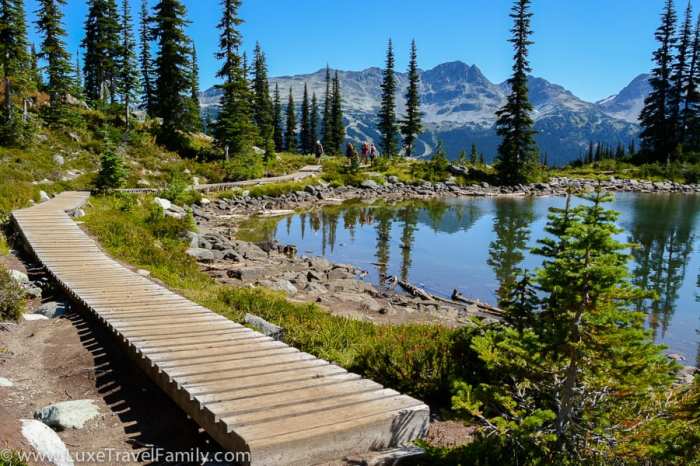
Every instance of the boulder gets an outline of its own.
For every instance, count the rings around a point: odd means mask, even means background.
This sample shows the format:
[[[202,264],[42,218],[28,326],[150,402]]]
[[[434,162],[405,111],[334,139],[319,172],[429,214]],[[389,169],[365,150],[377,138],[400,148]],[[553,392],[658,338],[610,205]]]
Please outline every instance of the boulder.
[[[22,318],[26,321],[49,320],[47,319],[49,318],[45,316],[40,314],[24,314],[23,313]]]
[[[289,295],[293,295],[298,293],[298,289],[288,280],[278,280],[272,284],[271,288],[275,290],[283,291]]]
[[[241,280],[245,282],[253,282],[267,275],[268,270],[263,267],[246,267],[238,269],[232,269],[227,271],[228,278],[233,278]]]
[[[373,312],[380,312],[383,308],[381,304],[373,298],[365,294],[361,293],[348,293],[342,292],[336,294],[336,298],[343,301],[347,302],[351,302],[356,304],[360,306],[363,310],[367,310]]]
[[[341,268],[335,268],[328,272],[328,277],[330,280],[349,279],[354,278],[354,275],[346,270]]]
[[[12,279],[16,282],[21,285],[29,285],[30,283],[29,277],[24,273],[17,270],[8,270],[9,274]]]
[[[24,419],[20,421],[22,425],[21,430],[22,434],[27,441],[42,458],[51,459],[47,463],[56,466],[73,466],[74,464],[70,453],[63,442],[57,434],[47,426],[40,421]]]
[[[310,257],[307,262],[312,269],[325,272],[333,268],[333,264],[329,261],[322,257]]]
[[[378,183],[372,180],[365,180],[361,182],[360,186],[364,189],[370,189],[375,190],[380,188],[378,187],[380,187]]]
[[[0,377],[0,387],[6,388],[10,388],[14,386],[14,385],[10,380],[6,378]]]
[[[189,256],[194,257],[197,261],[204,262],[213,262],[215,258],[214,259],[214,255],[211,250],[200,248],[189,248],[186,252]]]
[[[43,304],[35,310],[35,314],[42,315],[50,319],[59,317],[64,315],[70,308],[68,303],[62,302],[56,302],[52,301]]]
[[[40,203],[41,202],[45,202],[51,199],[49,195],[44,191],[43,190],[39,192]]]
[[[151,272],[147,270],[142,269],[138,269],[136,273],[141,276],[145,277],[149,277],[151,274]]]
[[[156,197],[153,202],[164,210],[168,210],[172,208],[172,204],[169,200],[161,198]]]
[[[98,416],[100,411],[93,400],[85,399],[87,400],[71,400],[49,405],[34,412],[34,418],[57,430],[74,429],[80,429],[84,427],[85,423]]]
[[[30,283],[31,284],[27,284],[23,285],[23,288],[27,296],[34,299],[39,298],[42,296],[43,292],[41,288]]]
[[[244,321],[260,332],[267,336],[272,338],[278,341],[282,341],[284,334],[284,329],[265,320],[260,317],[249,313],[244,316]]]
[[[53,160],[55,164],[59,166],[63,166],[65,164],[65,160],[63,156],[59,154],[55,154],[53,157]]]
[[[189,242],[190,248],[197,248],[199,245],[199,236],[194,232],[187,232],[186,234],[186,238]]]
[[[86,214],[84,210],[80,208],[76,209],[75,209],[69,212],[69,215],[74,218],[81,218],[85,216]]]
[[[307,279],[309,282],[314,281],[320,282],[325,280],[326,279],[326,275],[322,272],[321,271],[312,269],[308,271],[307,275]]]
[[[171,210],[165,210],[163,215],[174,218],[178,220],[182,220],[185,216],[186,214],[178,212]]]
[[[396,184],[400,181],[398,177],[393,175],[391,175],[387,177],[387,181],[392,184]]]

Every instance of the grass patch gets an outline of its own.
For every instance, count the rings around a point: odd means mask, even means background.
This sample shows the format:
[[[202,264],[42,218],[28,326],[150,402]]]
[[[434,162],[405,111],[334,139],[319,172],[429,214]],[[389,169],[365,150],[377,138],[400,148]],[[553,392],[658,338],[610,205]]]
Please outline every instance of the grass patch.
[[[4,266],[0,265],[0,320],[19,320],[26,306],[25,292],[21,287],[10,275],[8,271]]]
[[[477,327],[453,330],[438,326],[422,325],[379,326],[371,323],[331,315],[314,304],[291,303],[282,294],[259,288],[237,288],[221,285],[202,272],[194,260],[185,254],[187,246],[183,238],[189,227],[189,223],[158,215],[148,198],[135,198],[131,196],[94,197],[87,215],[84,219],[86,225],[110,254],[135,266],[146,269],[172,289],[192,300],[240,323],[246,312],[252,312],[286,329],[286,341],[301,350],[335,362],[346,368],[371,378],[385,385],[426,400],[449,404],[450,381],[457,375],[464,376],[470,369],[462,356],[469,346],[466,342]]]
[[[0,255],[2,256],[6,256],[10,254],[10,250],[9,245],[5,236],[3,232],[0,231]]]
[[[18,452],[10,452],[8,457],[4,457],[0,458],[0,466],[28,466],[28,464],[22,457]]]

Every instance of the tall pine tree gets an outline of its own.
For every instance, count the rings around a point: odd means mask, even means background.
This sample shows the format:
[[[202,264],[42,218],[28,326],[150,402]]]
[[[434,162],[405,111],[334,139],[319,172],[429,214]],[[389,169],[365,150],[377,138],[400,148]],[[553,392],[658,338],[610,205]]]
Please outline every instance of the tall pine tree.
[[[26,103],[26,99],[30,91],[35,88],[31,70],[32,62],[29,54],[24,5],[23,0],[0,0],[0,60],[2,76],[2,85],[4,97],[3,110],[0,117],[0,143],[6,145],[23,144],[28,141],[29,134],[25,131],[29,128],[24,118],[20,116]]]
[[[378,129],[381,136],[380,144],[383,155],[389,157],[397,155],[397,144],[398,130],[396,122],[395,96],[396,90],[396,78],[394,72],[394,57],[392,41],[389,39],[386,57],[386,67],[384,71],[381,89],[381,103],[378,118]]]
[[[686,9],[685,18],[680,31],[678,40],[676,57],[672,67],[672,74],[671,78],[672,90],[669,100],[670,112],[669,118],[673,131],[671,135],[672,140],[670,144],[673,149],[685,139],[685,126],[683,120],[683,109],[688,79],[688,75],[692,59],[690,55],[693,51],[692,44],[693,37],[692,12],[692,4],[689,2]]]
[[[274,141],[274,110],[272,100],[270,96],[267,65],[265,56],[259,43],[256,43],[254,54],[254,77],[253,81],[254,97],[254,119],[258,129],[263,145],[267,145],[270,140]]]
[[[139,77],[136,60],[136,46],[134,38],[132,19],[128,0],[123,0],[122,9],[120,35],[121,48],[118,62],[119,78],[119,92],[124,108],[125,121],[127,129],[130,127],[130,109],[137,96],[140,85]]]
[[[276,152],[281,152],[284,148],[284,133],[282,119],[282,111],[281,98],[278,84],[276,82],[275,86],[273,110],[273,138]]]
[[[682,113],[682,123],[684,130],[684,140],[681,142],[691,150],[700,151],[700,15],[699,13],[691,48],[691,58],[685,92],[685,98]]]
[[[300,149],[302,154],[310,154],[313,150],[313,145],[311,131],[311,110],[307,85],[305,82],[301,111],[300,143]]]
[[[422,114],[420,110],[420,78],[417,60],[417,49],[415,40],[413,40],[411,46],[411,51],[408,72],[408,78],[409,82],[406,94],[406,114],[401,125],[401,132],[403,136],[403,143],[406,157],[410,157],[413,155],[415,142],[417,137],[422,131]]]
[[[673,0],[666,0],[664,11],[662,15],[662,23],[655,33],[655,37],[659,44],[659,48],[652,54],[656,65],[651,74],[650,83],[652,90],[645,100],[645,105],[641,113],[640,118],[642,129],[641,135],[642,149],[648,159],[659,161],[669,162],[674,147],[672,138],[673,126],[669,117],[670,101],[672,89],[671,79],[673,59],[672,53],[676,40],[675,34],[676,14],[674,7]]]
[[[335,146],[334,139],[334,130],[332,118],[333,97],[332,88],[332,83],[330,69],[327,64],[325,76],[325,90],[323,116],[323,128],[322,143],[327,151],[332,154],[336,153],[333,149]]]
[[[296,153],[297,149],[296,120],[296,114],[295,105],[291,88],[290,87],[286,114],[285,148],[287,152]]]
[[[139,59],[142,87],[142,94],[141,105],[149,116],[154,116],[156,111],[155,104],[156,100],[153,76],[153,64],[151,54],[151,35],[149,29],[149,13],[148,0],[142,0],[141,4],[139,30],[140,54]]]
[[[66,50],[65,39],[66,34],[62,22],[63,17],[62,8],[65,4],[65,0],[39,0],[36,20],[37,28],[42,37],[41,50],[38,56],[47,62],[46,71],[47,80],[45,88],[50,98],[50,105],[45,116],[50,124],[60,124],[66,116],[67,110],[66,98],[72,86],[70,56]]]
[[[84,83],[86,98],[93,103],[115,102],[118,82],[120,47],[120,29],[118,9],[114,0],[90,0],[88,6],[88,12],[85,24],[85,36],[81,44],[85,51],[84,56]]]
[[[191,41],[190,74],[190,93],[189,112],[192,129],[198,131],[202,131],[202,120],[199,99],[200,88],[199,83],[199,69],[196,48],[194,41]]]
[[[160,130],[161,140],[175,148],[182,139],[181,131],[188,131],[192,129],[190,116],[191,88],[191,66],[189,40],[184,31],[188,23],[186,19],[186,10],[181,0],[160,0],[155,7],[153,16],[151,20],[151,33],[158,46],[155,62],[155,91],[157,115],[163,120]]]
[[[224,61],[216,76],[224,79],[222,101],[218,120],[216,124],[215,136],[220,146],[235,154],[248,154],[259,137],[254,119],[253,106],[253,96],[248,82],[246,66],[239,52],[242,39],[238,27],[244,22],[238,15],[241,0],[222,0],[221,4],[223,8],[222,17],[218,25],[220,32],[218,59]]]
[[[497,133],[502,139],[498,149],[497,164],[498,175],[502,182],[509,184],[516,184],[526,182],[532,175],[539,158],[536,144],[534,138],[535,133],[531,113],[533,108],[530,102],[528,94],[528,74],[531,70],[528,59],[528,47],[534,43],[530,40],[532,14],[529,9],[531,0],[516,0],[510,15],[514,22],[514,26],[511,31],[513,35],[510,40],[515,50],[512,76],[508,81],[511,91],[506,103],[497,113],[497,121],[496,125]]]
[[[315,91],[312,96],[310,123],[310,131],[311,151],[313,152],[315,148],[316,141],[318,140],[319,128],[319,110],[318,101]]]
[[[333,144],[331,153],[340,155],[345,138],[345,130],[342,106],[342,99],[340,79],[338,71],[336,70],[332,85],[332,102],[330,115],[332,132],[332,144]]]

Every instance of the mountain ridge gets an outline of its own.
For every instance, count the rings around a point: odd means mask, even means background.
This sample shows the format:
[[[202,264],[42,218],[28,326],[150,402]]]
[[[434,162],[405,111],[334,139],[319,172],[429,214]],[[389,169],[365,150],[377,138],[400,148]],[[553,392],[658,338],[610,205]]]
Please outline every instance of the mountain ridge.
[[[499,140],[495,132],[496,112],[504,103],[509,91],[508,82],[495,83],[490,81],[476,64],[470,65],[458,60],[444,63],[427,70],[421,70],[421,98],[425,132],[419,139],[416,150],[419,156],[426,157],[433,152],[438,140],[442,140],[451,158],[474,143],[485,153],[487,160],[493,160]],[[538,144],[543,153],[547,153],[550,163],[563,164],[579,157],[586,149],[591,141],[613,145],[626,144],[638,138],[639,126],[634,114],[641,105],[648,89],[644,85],[646,75],[639,75],[617,94],[597,102],[588,102],[576,96],[563,86],[535,76],[528,77]],[[376,116],[380,101],[381,83],[383,70],[376,66],[359,71],[338,70],[344,102],[344,109],[348,139],[357,142],[368,140],[377,141]],[[270,79],[271,88],[278,84],[284,95],[291,86],[296,103],[301,104],[304,83],[321,98],[325,92],[325,68],[308,74],[281,76]],[[204,112],[216,115],[220,91],[216,88],[211,88],[200,94],[200,103]],[[408,81],[406,73],[397,72],[397,115],[402,115],[405,109],[404,96]]]

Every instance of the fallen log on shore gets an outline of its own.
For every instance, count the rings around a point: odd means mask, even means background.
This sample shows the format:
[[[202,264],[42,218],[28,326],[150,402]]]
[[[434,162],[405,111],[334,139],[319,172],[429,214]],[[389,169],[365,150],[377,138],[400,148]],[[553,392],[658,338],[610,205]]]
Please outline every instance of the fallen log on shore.
[[[411,295],[429,301],[439,301],[448,304],[462,307],[466,305],[476,306],[479,310],[489,314],[494,315],[499,317],[503,315],[503,311],[500,309],[478,301],[469,299],[465,297],[455,289],[453,292],[452,299],[445,298],[440,296],[434,295],[404,280],[398,280],[398,284]]]

